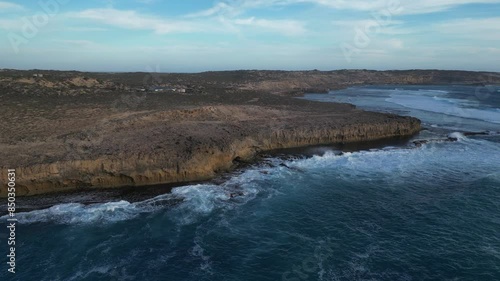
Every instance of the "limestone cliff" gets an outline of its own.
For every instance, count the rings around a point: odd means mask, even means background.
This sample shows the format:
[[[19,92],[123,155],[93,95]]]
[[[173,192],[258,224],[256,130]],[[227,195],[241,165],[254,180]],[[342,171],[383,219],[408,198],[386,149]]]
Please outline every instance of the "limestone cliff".
[[[252,159],[259,151],[312,145],[373,140],[390,137],[411,135],[420,131],[420,121],[414,118],[383,114],[364,112],[347,105],[337,105],[333,111],[304,110],[300,111],[280,110],[254,106],[238,107],[221,106],[151,113],[115,120],[113,127],[100,128],[92,134],[98,137],[98,142],[81,144],[85,151],[74,147],[73,154],[61,154],[52,161],[32,159],[18,160],[18,165],[7,167],[17,169],[17,195],[19,196],[88,188],[105,188],[125,186],[140,186],[164,183],[173,183],[206,180],[221,172],[230,170],[234,165],[234,159]],[[1,189],[0,197],[6,197],[5,189]],[[6,180],[2,174],[2,181]]]

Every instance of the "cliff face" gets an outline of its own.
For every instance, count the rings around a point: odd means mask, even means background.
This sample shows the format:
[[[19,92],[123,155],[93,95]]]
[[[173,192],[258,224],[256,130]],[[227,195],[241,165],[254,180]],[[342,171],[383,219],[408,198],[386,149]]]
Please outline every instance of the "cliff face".
[[[22,196],[86,188],[102,188],[126,186],[139,186],[166,183],[175,183],[211,179],[216,173],[230,170],[237,159],[250,159],[261,151],[312,145],[373,140],[390,137],[411,135],[420,131],[420,121],[413,118],[359,111],[348,105],[336,105],[322,110],[304,109],[300,111],[284,110],[255,106],[225,106],[205,107],[189,110],[178,110],[143,114],[139,116],[117,119],[112,127],[101,127],[89,135],[98,136],[96,141],[86,140],[79,146],[86,149],[73,148],[72,154],[61,154],[52,157],[52,161],[40,160],[36,164],[33,158],[19,159],[18,164],[7,168],[16,168],[17,176],[17,195]],[[1,189],[0,196],[6,197],[5,189]],[[65,138],[65,144],[74,143]],[[6,180],[2,174],[2,181]]]
[[[90,73],[55,71],[27,71],[3,70],[0,77],[0,169],[17,169],[17,192],[19,196],[78,189],[144,185],[202,180],[209,179],[219,172],[231,169],[234,159],[250,159],[259,151],[312,145],[373,140],[389,137],[410,135],[420,131],[420,123],[417,119],[359,111],[351,105],[318,103],[287,97],[300,95],[306,92],[323,92],[355,85],[380,84],[500,84],[500,73],[426,70],[388,71],[353,70],[323,71],[230,71],[189,74],[155,73],[154,77],[147,73]],[[160,85],[185,89],[182,93],[150,91]],[[0,180],[2,184],[6,181],[6,173],[1,173]],[[0,188],[0,197],[5,197],[6,189]]]
[[[150,73],[123,73],[119,74],[42,71],[43,77],[34,77],[31,71],[8,71],[0,72],[0,169],[17,169],[17,196],[30,195],[77,189],[135,186],[205,180],[234,167],[234,159],[250,159],[259,151],[323,144],[374,140],[388,137],[412,135],[420,130],[420,123],[417,119],[360,111],[351,105],[318,103],[288,97],[310,92],[318,92],[364,84],[500,84],[499,73],[424,70],[394,71],[345,70],[333,71],[235,71],[188,74],[157,73],[153,80]],[[159,85],[185,89],[182,93],[167,91],[161,92],[151,91]],[[6,189],[0,189],[0,197],[6,197]],[[1,183],[6,181],[5,174],[0,174]]]

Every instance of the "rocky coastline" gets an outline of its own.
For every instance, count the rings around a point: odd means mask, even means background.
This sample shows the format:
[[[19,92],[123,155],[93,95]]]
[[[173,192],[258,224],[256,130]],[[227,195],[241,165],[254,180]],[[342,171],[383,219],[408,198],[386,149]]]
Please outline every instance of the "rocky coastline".
[[[357,78],[354,84],[385,82],[417,83],[450,79],[451,74],[432,71],[426,73],[388,72],[371,74],[365,71],[313,72],[230,72],[176,75],[165,74],[159,86],[142,88],[133,81],[146,81],[144,74],[85,74],[74,72],[44,72],[43,77],[31,78],[29,71],[3,71],[0,76],[0,95],[5,102],[1,106],[0,168],[16,170],[16,196],[26,196],[80,190],[96,190],[128,186],[133,187],[208,180],[223,172],[232,171],[239,163],[251,160],[262,151],[327,144],[339,144],[415,135],[421,130],[420,120],[414,118],[362,111],[349,104],[320,103],[294,98],[292,92],[317,91],[350,86],[342,76]],[[459,72],[458,78],[465,83],[485,83],[484,74]],[[7,197],[7,189],[0,189],[0,197]],[[6,182],[6,173],[1,173],[0,182]],[[428,77],[422,81],[418,76]],[[339,80],[331,80],[335,75]]]
[[[110,130],[119,132],[104,134],[101,141],[87,151],[68,159],[61,154],[60,160],[49,163],[32,164],[28,161],[16,167],[18,196],[25,196],[72,190],[107,188],[127,186],[142,186],[169,183],[177,183],[207,180],[222,172],[230,171],[240,161],[249,161],[262,151],[322,144],[345,143],[412,135],[420,131],[420,121],[414,118],[366,112],[361,111],[343,104],[333,113],[312,114],[308,112],[286,111],[279,111],[257,107],[205,107],[191,111],[191,118],[185,117],[178,123],[164,116],[147,115],[139,117],[136,125],[120,125]],[[220,118],[209,122],[192,120],[197,119],[206,120],[211,118]],[[157,122],[169,122],[170,126],[158,125]],[[227,122],[223,116],[237,117]],[[1,196],[5,197],[6,193],[2,190]],[[207,115],[202,117],[196,114]]]

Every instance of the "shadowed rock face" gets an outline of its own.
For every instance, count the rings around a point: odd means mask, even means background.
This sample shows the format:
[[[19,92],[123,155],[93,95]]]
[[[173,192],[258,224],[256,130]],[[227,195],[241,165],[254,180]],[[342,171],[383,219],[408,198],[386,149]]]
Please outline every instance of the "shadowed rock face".
[[[13,145],[8,151],[9,167],[17,169],[17,192],[19,196],[87,188],[104,188],[126,186],[139,186],[166,183],[175,183],[210,179],[217,173],[230,170],[237,160],[250,160],[260,151],[311,145],[363,141],[416,134],[420,129],[420,121],[414,118],[360,111],[350,105],[340,104],[322,104],[316,109],[310,106],[305,108],[283,109],[261,106],[205,106],[191,109],[145,112],[112,116],[106,123],[94,127],[82,134],[74,134],[52,138],[39,147],[29,143]],[[35,158],[36,154],[47,153],[46,148],[52,153],[51,158]],[[15,151],[22,151],[31,148],[29,156],[14,155]],[[69,150],[63,150],[68,143],[72,145]],[[7,196],[3,188],[0,196]]]

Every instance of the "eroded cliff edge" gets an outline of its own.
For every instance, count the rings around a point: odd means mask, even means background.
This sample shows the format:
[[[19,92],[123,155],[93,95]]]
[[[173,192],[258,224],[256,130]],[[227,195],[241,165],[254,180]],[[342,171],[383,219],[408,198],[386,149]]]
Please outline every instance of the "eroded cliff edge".
[[[126,112],[118,112],[99,119],[99,113],[95,113],[96,120],[89,126],[64,134],[69,125],[60,124],[44,141],[38,140],[2,145],[3,161],[9,163],[5,168],[15,168],[17,173],[17,195],[21,196],[79,189],[119,187],[124,186],[140,186],[164,183],[176,183],[211,179],[216,173],[229,170],[233,167],[235,160],[250,159],[261,151],[310,145],[373,140],[389,137],[411,135],[420,131],[420,121],[414,118],[360,111],[351,105],[302,102],[303,107],[291,106],[274,107],[263,105],[216,105],[179,109]],[[3,188],[0,196],[7,196]]]
[[[420,131],[420,122],[413,118],[361,111],[351,105],[313,102],[291,97],[310,91],[324,92],[331,89],[370,84],[451,84],[485,85],[500,83],[499,73],[425,70],[393,71],[342,70],[338,71],[243,71],[209,72],[192,74],[154,73],[87,73],[67,71],[31,71],[1,70],[0,78],[0,169],[17,169],[17,196],[31,195],[79,189],[83,190],[127,186],[137,186],[205,180],[233,167],[235,160],[250,159],[261,151],[312,145],[373,140],[390,137],[411,135]],[[7,181],[3,172],[0,176],[1,183]],[[5,189],[0,189],[0,198],[5,196]]]

